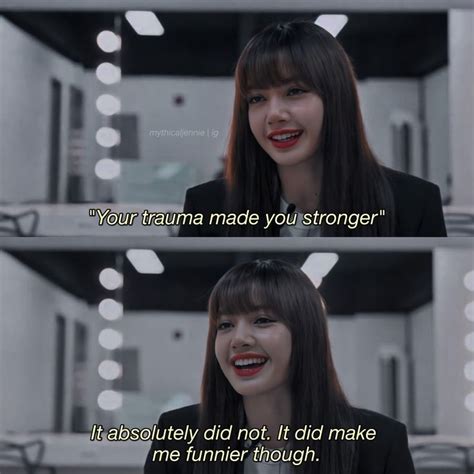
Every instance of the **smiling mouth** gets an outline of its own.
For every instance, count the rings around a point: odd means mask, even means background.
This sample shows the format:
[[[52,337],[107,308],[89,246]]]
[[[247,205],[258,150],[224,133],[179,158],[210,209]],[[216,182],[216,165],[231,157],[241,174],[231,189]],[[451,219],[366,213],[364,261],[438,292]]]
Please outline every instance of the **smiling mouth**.
[[[238,359],[233,362],[233,367],[236,374],[241,377],[247,377],[252,376],[258,373],[264,366],[267,363],[268,359],[264,358],[253,358],[251,359]]]
[[[294,132],[290,132],[277,134],[269,136],[270,140],[277,142],[287,142],[292,140],[300,136],[303,132],[301,131],[296,131]]]
[[[300,137],[304,132],[301,130],[287,130],[289,131],[284,131],[277,133],[273,133],[268,136],[268,138],[273,146],[278,149],[287,149],[292,147],[298,143]]]

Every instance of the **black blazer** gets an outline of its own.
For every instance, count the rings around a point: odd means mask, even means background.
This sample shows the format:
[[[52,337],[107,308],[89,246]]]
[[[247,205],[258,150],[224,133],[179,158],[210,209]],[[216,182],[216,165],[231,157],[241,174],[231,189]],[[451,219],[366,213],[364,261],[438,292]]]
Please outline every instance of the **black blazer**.
[[[446,237],[446,232],[439,188],[432,183],[413,176],[383,167],[384,172],[391,187],[394,199],[395,215],[395,237]],[[226,184],[224,179],[218,179],[196,186],[187,190],[184,206],[184,213],[201,213],[205,216],[203,226],[183,225],[179,231],[179,236],[198,237],[223,237],[225,233],[225,226],[208,225],[210,213],[225,213],[226,193]],[[274,228],[274,235],[279,236],[279,228]],[[280,212],[279,208],[275,212]]]
[[[358,446],[359,450],[356,474],[415,474],[415,471],[408,446],[407,432],[403,424],[390,418],[371,411],[354,408],[354,420],[363,427],[375,429],[377,434],[373,441],[360,441]],[[147,456],[144,468],[144,474],[191,474],[193,469],[192,463],[186,463],[186,449],[190,446],[184,441],[154,441]],[[183,429],[188,425],[195,430],[198,426],[198,411],[199,405],[193,405],[162,414],[158,422],[159,428],[163,429],[170,426]],[[153,450],[177,450],[181,453],[180,460],[176,462],[153,462]],[[239,463],[239,474],[243,473],[244,464]]]

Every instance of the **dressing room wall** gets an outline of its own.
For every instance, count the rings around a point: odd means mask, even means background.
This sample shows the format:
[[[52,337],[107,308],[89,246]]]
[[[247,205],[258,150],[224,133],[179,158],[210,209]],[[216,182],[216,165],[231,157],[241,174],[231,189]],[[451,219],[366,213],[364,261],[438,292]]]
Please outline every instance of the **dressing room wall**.
[[[61,140],[61,165],[64,172],[66,162],[69,103],[69,86],[73,85],[82,89],[84,77],[83,68],[50,49],[0,15],[0,17],[0,99],[0,140],[1,146],[0,201],[14,202],[31,201],[44,201],[48,199],[50,141],[51,103],[50,82],[53,77],[61,82]],[[61,187],[64,193],[66,173],[60,172]]]
[[[73,391],[73,387],[81,391],[81,402],[87,409],[88,423],[95,418],[96,402],[100,381],[96,372],[100,354],[97,338],[101,325],[100,319],[95,311],[90,309],[87,304],[49,282],[6,253],[0,251],[0,380],[2,384],[0,406],[0,425],[4,431],[52,431],[54,423],[56,354],[56,331],[55,322],[58,314],[65,319],[64,389],[63,429],[68,432],[71,426]],[[83,383],[80,388],[73,381],[74,322],[80,322],[88,329],[88,367],[82,375]]]

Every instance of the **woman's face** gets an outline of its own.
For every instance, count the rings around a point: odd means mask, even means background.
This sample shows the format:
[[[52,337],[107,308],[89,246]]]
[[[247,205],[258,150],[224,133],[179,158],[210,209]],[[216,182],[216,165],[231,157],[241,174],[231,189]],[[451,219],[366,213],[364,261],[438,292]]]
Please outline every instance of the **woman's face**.
[[[251,396],[267,394],[282,388],[286,389],[288,385],[289,366],[292,348],[292,340],[290,330],[278,318],[266,311],[259,311],[254,313],[228,316],[224,315],[219,318],[215,346],[215,353],[220,366],[225,376],[236,392],[243,396]]]
[[[252,133],[259,144],[278,166],[290,166],[302,163],[313,158],[318,150],[324,115],[324,109],[322,99],[307,87],[294,81],[290,81],[286,85],[265,89],[252,89],[247,96],[249,122]]]

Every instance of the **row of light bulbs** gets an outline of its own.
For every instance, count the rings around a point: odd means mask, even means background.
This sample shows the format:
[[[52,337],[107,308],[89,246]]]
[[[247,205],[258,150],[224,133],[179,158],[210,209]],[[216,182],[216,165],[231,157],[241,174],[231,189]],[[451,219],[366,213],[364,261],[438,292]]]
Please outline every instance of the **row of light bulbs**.
[[[121,79],[121,68],[110,62],[102,62],[96,69],[96,75],[98,80],[103,84],[107,86],[119,83]],[[98,178],[105,180],[110,180],[120,177],[121,169],[119,162],[110,158],[103,158],[97,161],[95,168],[95,173]],[[120,112],[121,108],[121,102],[119,98],[109,93],[104,93],[99,96],[96,101],[97,110],[105,117],[110,117]],[[121,50],[121,37],[112,31],[104,30],[99,33],[97,37],[97,45],[104,53],[113,53]],[[106,149],[109,149],[120,144],[121,139],[119,131],[111,127],[103,126],[98,129],[96,133],[96,141],[98,145]]]
[[[106,321],[117,321],[123,317],[123,304],[112,298],[105,298],[98,304],[98,312]],[[111,328],[105,328],[100,331],[98,338],[99,345],[106,350],[112,351],[120,348],[123,344],[123,334],[115,329]],[[114,291],[123,287],[123,275],[114,268],[104,268],[99,275],[99,281],[104,289]],[[113,381],[122,377],[122,365],[113,359],[106,359],[101,361],[98,367],[99,376],[104,380],[109,381]],[[122,406],[123,398],[120,392],[113,390],[103,390],[99,395],[97,401],[99,407],[104,410],[114,410],[118,409]]]
[[[144,274],[160,274],[164,272],[164,266],[154,251],[150,249],[128,249],[125,256],[137,272]],[[98,306],[98,311],[101,317],[110,322],[119,321],[123,316],[123,304],[115,299],[107,297],[102,300]],[[123,334],[119,331],[113,328],[108,327],[101,330],[98,337],[99,344],[103,349],[111,351],[119,349],[123,344]],[[99,274],[99,282],[105,290],[113,291],[120,290],[123,286],[123,274],[118,271],[114,268],[109,267],[103,269]],[[104,390],[99,395],[97,401],[98,405],[101,409],[109,411],[121,408],[123,403],[123,396],[121,392],[114,390]],[[122,377],[122,366],[116,361],[110,359],[106,359],[101,362],[98,367],[99,376],[106,381],[112,381]]]

